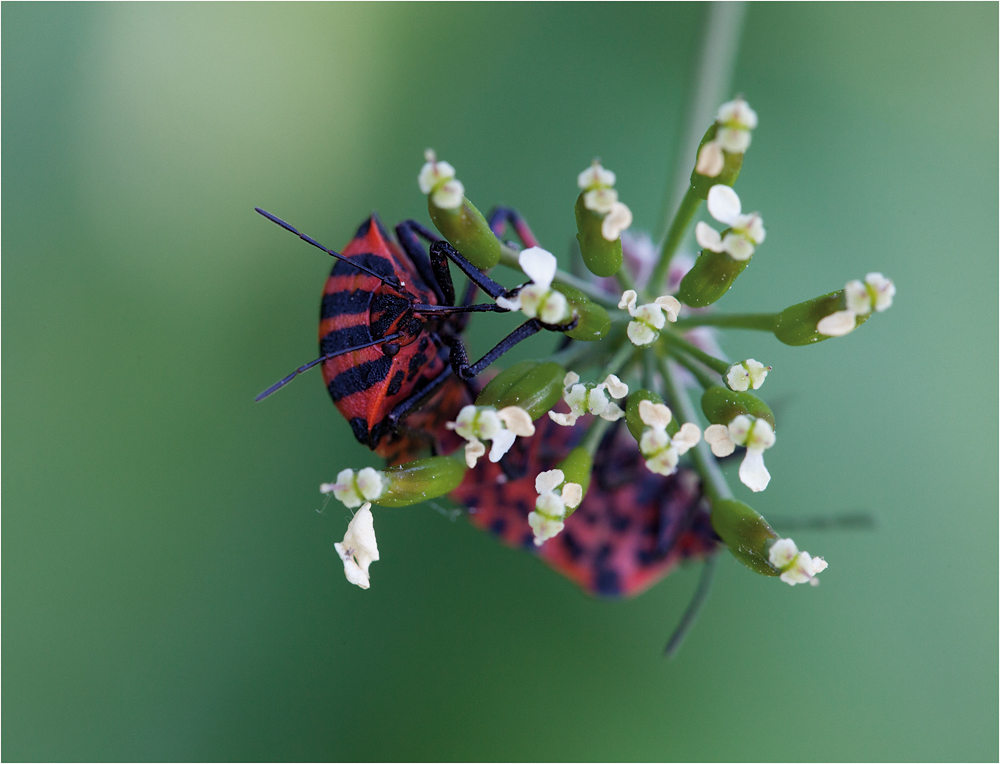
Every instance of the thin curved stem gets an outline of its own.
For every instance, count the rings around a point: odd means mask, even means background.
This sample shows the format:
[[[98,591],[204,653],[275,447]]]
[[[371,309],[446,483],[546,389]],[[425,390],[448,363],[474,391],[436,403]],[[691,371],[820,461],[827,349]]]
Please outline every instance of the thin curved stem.
[[[705,389],[718,384],[719,380],[709,374],[696,362],[681,352],[672,348],[668,348],[671,358],[680,364],[695,376],[700,385]]]
[[[728,371],[731,364],[708,353],[686,340],[678,334],[672,332],[661,335],[665,337],[668,346],[676,346],[684,350],[684,352],[698,360],[721,375],[725,375]]]
[[[676,329],[686,329],[701,326],[711,326],[773,332],[780,314],[755,313],[747,314],[699,314],[680,319],[674,324]]]

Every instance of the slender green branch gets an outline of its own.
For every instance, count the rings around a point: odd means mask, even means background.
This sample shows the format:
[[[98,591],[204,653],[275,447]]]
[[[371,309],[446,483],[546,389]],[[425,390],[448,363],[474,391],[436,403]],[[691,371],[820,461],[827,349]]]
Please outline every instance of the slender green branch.
[[[673,360],[679,363],[695,376],[700,385],[706,389],[719,383],[719,380],[705,371],[699,364],[675,348],[667,348]]]
[[[557,270],[553,281],[575,288],[582,292],[593,301],[607,308],[617,308],[619,299],[588,281],[561,270]],[[518,261],[519,250],[501,244],[501,255],[500,264],[516,270],[521,271]]]
[[[661,336],[666,338],[667,345],[681,348],[689,355],[694,357],[710,368],[722,375],[726,374],[730,368],[731,364],[704,351],[686,340],[678,334],[672,332],[668,333],[664,332]]]
[[[595,417],[594,421],[580,445],[593,457],[596,455],[597,449],[607,430],[613,422],[599,417]]]
[[[709,595],[718,563],[719,555],[714,553],[705,560],[696,590],[678,625],[664,649],[664,657],[669,659],[674,657],[697,618]]]
[[[689,186],[681,201],[680,205],[672,220],[664,242],[661,248],[658,261],[649,279],[647,289],[651,293],[658,294],[662,293],[671,260],[682,241],[702,201],[693,188]]]
[[[714,326],[718,327],[744,329],[773,332],[780,314],[752,313],[754,314],[697,314],[679,320],[673,325],[677,329],[686,329],[699,326]]]
[[[695,467],[702,479],[703,490],[713,503],[721,499],[732,499],[733,495],[729,486],[706,442],[702,439],[689,452]],[[668,397],[674,405],[680,420],[686,422],[697,422],[697,416],[692,402],[686,390],[677,383],[676,377],[665,358],[659,356],[657,359]]]
[[[624,262],[623,264],[616,273],[615,276],[619,286],[623,292],[629,290],[634,290],[635,286],[630,276],[627,271]]]
[[[636,352],[636,348],[628,341],[624,341],[618,349],[616,353],[608,363],[605,368],[602,375],[603,378],[610,374],[617,374]]]

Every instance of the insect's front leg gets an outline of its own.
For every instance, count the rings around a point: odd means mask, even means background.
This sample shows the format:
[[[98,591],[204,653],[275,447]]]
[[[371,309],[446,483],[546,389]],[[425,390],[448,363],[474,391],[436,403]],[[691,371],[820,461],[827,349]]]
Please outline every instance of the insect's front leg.
[[[491,212],[488,219],[489,226],[498,239],[502,239],[508,224],[513,228],[525,248],[538,246],[538,242],[524,218],[514,209],[509,207],[497,206]]]
[[[450,346],[450,362],[456,376],[464,380],[471,379],[479,374],[516,344],[541,330],[544,326],[534,318],[523,324],[512,332],[474,364],[469,363],[467,353],[461,338],[456,335],[441,338]]]

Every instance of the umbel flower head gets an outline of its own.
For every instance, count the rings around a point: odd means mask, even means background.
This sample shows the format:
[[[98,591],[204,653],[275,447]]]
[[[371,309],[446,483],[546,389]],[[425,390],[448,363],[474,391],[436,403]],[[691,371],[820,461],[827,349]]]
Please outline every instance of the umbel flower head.
[[[512,299],[502,295],[496,298],[496,302],[499,307],[513,311],[521,310],[528,318],[537,318],[546,324],[559,324],[569,320],[572,316],[567,299],[563,294],[551,287],[557,270],[557,259],[549,252],[537,246],[525,249],[519,253],[518,261],[521,268],[532,281],[520,289]]]
[[[647,426],[644,430],[639,443],[640,451],[645,459],[646,467],[652,472],[663,475],[672,475],[677,469],[679,457],[695,446],[701,438],[701,432],[697,425],[689,422],[682,425],[672,438],[666,430],[672,419],[672,412],[667,406],[643,399],[639,404],[639,415],[643,424]]]
[[[560,468],[541,472],[535,479],[535,488],[538,495],[535,508],[528,516],[528,522],[534,533],[534,544],[539,546],[562,531],[565,527],[564,522],[568,509],[574,509],[581,503],[583,496],[582,485],[567,481],[564,473]],[[562,486],[560,493],[555,491]]]
[[[721,457],[727,456],[734,452],[736,446],[746,446],[746,454],[739,470],[740,480],[754,492],[764,491],[770,480],[770,475],[764,464],[763,457],[764,451],[774,445],[776,439],[772,427],[766,420],[741,414],[733,419],[728,426],[715,424],[706,428],[704,436],[714,455]]]
[[[735,191],[727,185],[717,184],[709,190],[707,204],[709,212],[716,220],[730,227],[724,238],[720,233],[704,222],[699,222],[696,226],[696,238],[700,246],[714,252],[726,252],[733,260],[746,261],[754,254],[755,248],[765,240],[766,233],[759,213],[741,214],[741,201]]]
[[[467,405],[461,409],[455,422],[447,422],[446,427],[468,441],[465,448],[465,456],[468,467],[473,468],[486,451],[482,440],[492,441],[489,458],[491,462],[498,462],[512,446],[517,436],[530,437],[536,432],[530,416],[522,407],[508,406],[498,411],[492,407],[481,407],[473,405]]]
[[[667,321],[676,322],[681,307],[679,301],[671,295],[657,297],[654,302],[636,306],[638,297],[637,293],[631,289],[624,292],[618,306],[621,309],[627,309],[634,320],[629,322],[627,329],[627,335],[631,343],[638,347],[647,346],[655,342]]]
[[[774,542],[769,553],[769,562],[775,568],[781,571],[780,579],[790,585],[805,583],[815,586],[819,583],[815,576],[827,568],[828,564],[823,557],[813,557],[807,552],[799,551],[794,541],[788,538],[783,538]]]
[[[697,157],[696,172],[709,177],[716,177],[721,173],[725,165],[725,157],[723,151],[733,154],[744,154],[750,144],[752,131],[757,127],[758,121],[757,114],[742,97],[738,98],[724,104],[719,109],[716,120],[718,127],[714,140],[706,142],[701,148]]]
[[[629,388],[615,374],[610,374],[599,384],[581,384],[579,375],[571,371],[566,374],[563,381],[564,387],[563,399],[570,408],[570,414],[549,411],[548,416],[559,425],[572,426],[576,424],[578,418],[589,413],[614,422],[623,416],[624,412],[612,399],[619,400],[627,396]]]
[[[740,363],[732,365],[726,375],[726,381],[729,388],[735,391],[745,391],[749,389],[760,389],[771,367],[767,367],[752,358]]]
[[[604,215],[602,226],[602,236],[608,241],[617,240],[623,231],[630,227],[633,217],[628,207],[618,200],[618,193],[613,187],[617,178],[614,173],[602,167],[599,161],[595,159],[591,166],[579,174],[577,181],[579,187],[584,193],[584,205],[589,210]]]
[[[427,149],[424,154],[426,161],[418,176],[418,184],[421,192],[430,196],[435,206],[442,209],[454,209],[460,206],[464,197],[464,185],[455,178],[455,169],[450,163],[437,160],[435,152],[431,149]]]
[[[866,274],[865,281],[855,280],[846,283],[844,291],[846,309],[829,315],[820,320],[817,326],[817,332],[827,336],[842,336],[852,331],[857,325],[857,318],[870,315],[873,311],[882,312],[891,307],[896,290],[894,283],[879,273],[874,272]]]
[[[338,473],[336,483],[325,483],[320,485],[320,492],[326,494],[331,493],[348,508],[358,507],[367,502],[377,501],[385,492],[387,483],[384,472],[378,471],[370,467],[361,469],[357,473],[349,468],[343,470]]]

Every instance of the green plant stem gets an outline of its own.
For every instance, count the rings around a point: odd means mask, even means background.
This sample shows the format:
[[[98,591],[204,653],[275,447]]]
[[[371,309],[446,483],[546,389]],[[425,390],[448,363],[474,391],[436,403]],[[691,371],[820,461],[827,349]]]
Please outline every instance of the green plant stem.
[[[712,326],[773,332],[780,314],[752,313],[754,314],[699,314],[680,319],[674,324],[675,328],[681,330],[701,326]]]
[[[673,359],[679,363],[695,376],[701,386],[706,389],[719,383],[719,380],[709,374],[696,362],[674,348],[670,348],[668,351]]]
[[[702,201],[693,188],[689,186],[682,199],[679,207],[672,220],[659,255],[659,259],[648,281],[647,291],[651,294],[660,294],[663,290],[670,263],[672,258],[682,241]]]
[[[668,347],[673,346],[681,348],[689,355],[697,359],[710,368],[722,375],[726,374],[730,368],[731,364],[704,351],[686,340],[678,334],[672,332],[668,333],[665,332],[660,336],[665,338]]]
[[[707,443],[703,439],[689,451],[696,470],[702,478],[703,489],[712,503],[722,499],[733,499],[733,494]],[[674,405],[681,421],[686,422],[698,422],[694,406],[686,390],[677,383],[676,377],[665,358],[660,355],[657,359],[668,397]]]
[[[633,281],[627,271],[624,262],[615,275],[615,277],[619,285],[623,292],[629,290],[634,290],[635,288]]]
[[[714,554],[705,560],[696,590],[678,625],[664,649],[664,657],[670,659],[676,654],[699,614],[709,595],[720,555]]]
[[[618,308],[618,298],[609,294],[595,285],[588,281],[561,270],[557,270],[553,280],[558,283],[573,287],[584,293],[590,299],[606,308]],[[518,260],[519,250],[501,244],[501,255],[500,264],[521,272]]]
[[[602,374],[602,380],[608,375],[613,374],[617,375],[618,373],[634,354],[636,350],[627,339],[621,345],[606,366]]]

